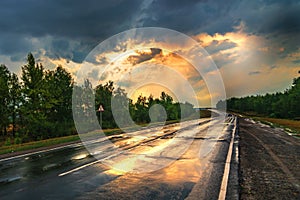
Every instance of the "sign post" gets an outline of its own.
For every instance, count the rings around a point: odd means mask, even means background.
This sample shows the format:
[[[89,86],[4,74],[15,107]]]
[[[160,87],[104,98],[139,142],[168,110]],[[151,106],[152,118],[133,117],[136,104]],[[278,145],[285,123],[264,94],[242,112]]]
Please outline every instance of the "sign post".
[[[100,103],[98,110],[99,113],[100,111],[100,125],[102,129],[102,114],[104,111],[104,109],[102,105]]]

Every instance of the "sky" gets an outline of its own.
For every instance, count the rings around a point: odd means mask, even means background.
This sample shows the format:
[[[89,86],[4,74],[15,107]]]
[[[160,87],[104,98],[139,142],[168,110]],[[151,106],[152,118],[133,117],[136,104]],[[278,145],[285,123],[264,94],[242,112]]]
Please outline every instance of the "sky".
[[[251,1],[245,0],[220,0],[216,1],[200,0],[181,1],[177,0],[135,0],[77,1],[55,0],[48,1],[26,0],[21,1],[13,0],[1,0],[0,5],[0,63],[6,65],[11,71],[20,75],[22,66],[26,63],[26,57],[29,52],[33,53],[37,62],[41,62],[46,69],[53,69],[58,65],[62,65],[74,76],[75,80],[84,72],[92,79],[99,82],[111,79],[115,81],[129,92],[133,98],[140,94],[147,95],[158,92],[160,87],[167,89],[179,99],[177,95],[188,96],[185,100],[193,102],[196,98],[202,106],[208,106],[212,103],[211,99],[214,95],[218,99],[224,98],[218,90],[210,91],[212,84],[208,84],[205,77],[219,73],[223,81],[227,97],[253,95],[283,91],[291,85],[293,78],[297,77],[300,69],[300,1],[282,0]],[[192,38],[214,63],[216,68],[210,68],[201,74],[190,62],[187,57],[196,57],[200,55],[192,51],[195,45],[181,49],[175,48],[171,40],[150,39],[145,42],[144,38],[129,37],[121,44],[117,42],[112,42],[111,37],[128,30],[143,27],[161,27],[179,32]],[[106,40],[110,40],[110,45],[101,50],[101,55],[94,55],[94,61],[90,55],[102,44]],[[166,82],[153,84],[149,83],[150,71],[157,80],[166,80]],[[138,80],[139,85],[132,86],[133,80]],[[188,90],[193,90],[192,93],[184,93]],[[107,70],[108,64],[111,70]]]

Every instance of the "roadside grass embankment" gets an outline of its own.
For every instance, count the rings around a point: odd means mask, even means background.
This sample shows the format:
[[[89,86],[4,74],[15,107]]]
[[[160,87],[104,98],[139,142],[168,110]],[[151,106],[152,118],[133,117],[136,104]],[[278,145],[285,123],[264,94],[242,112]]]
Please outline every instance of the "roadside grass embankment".
[[[231,112],[234,114],[239,115],[239,114],[243,116],[244,117],[250,118],[254,120],[270,126],[274,128],[281,128],[286,132],[289,134],[297,137],[300,138],[300,120],[285,119],[279,118],[272,118],[260,115],[258,115],[252,112],[250,113],[243,113]]]
[[[79,135],[69,135],[71,136],[66,136],[54,138],[47,139],[38,141],[34,141],[26,143],[19,144],[3,145],[0,148],[0,155],[5,154],[16,152],[24,151],[46,147],[51,147],[57,145],[72,143],[75,143],[80,141],[80,139]],[[104,129],[104,134],[108,135],[117,134],[121,133],[121,130],[119,129],[106,129],[105,131]],[[90,132],[92,133],[87,133],[90,134],[95,134],[95,132]]]
[[[277,118],[259,117],[253,117],[254,120],[259,121],[262,123],[266,124],[272,127],[282,128],[285,131],[290,134],[297,137],[300,137],[300,122],[299,120],[281,119]]]

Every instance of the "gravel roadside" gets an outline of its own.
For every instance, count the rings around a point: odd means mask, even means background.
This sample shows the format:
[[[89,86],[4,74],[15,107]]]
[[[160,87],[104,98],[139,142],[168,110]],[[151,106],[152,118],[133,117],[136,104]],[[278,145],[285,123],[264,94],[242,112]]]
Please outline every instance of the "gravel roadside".
[[[290,136],[280,129],[276,128],[272,128],[266,125],[258,123],[248,119],[240,118],[239,123],[240,145],[240,180],[241,192],[240,197],[242,200],[275,199],[300,199],[300,139]]]

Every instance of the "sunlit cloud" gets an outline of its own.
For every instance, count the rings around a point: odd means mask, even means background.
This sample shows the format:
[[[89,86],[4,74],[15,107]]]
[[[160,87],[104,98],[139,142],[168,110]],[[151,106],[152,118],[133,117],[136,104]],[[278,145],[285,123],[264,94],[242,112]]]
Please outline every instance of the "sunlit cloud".
[[[130,64],[134,65],[150,60],[155,57],[161,55],[162,51],[161,49],[157,48],[150,48],[150,51],[145,51],[139,52],[141,51],[136,51],[137,55],[130,55],[127,59],[127,60]]]
[[[292,80],[297,74],[297,61],[300,57],[300,50],[286,54],[286,48],[279,43],[266,36],[251,34],[245,32],[246,27],[246,23],[241,23],[240,27],[236,27],[236,31],[232,32],[228,32],[223,34],[217,33],[210,35],[206,33],[202,33],[194,37],[211,55],[221,72],[226,88],[227,96],[242,96],[254,94],[262,94],[268,92],[282,91],[290,84]]]
[[[171,88],[174,90],[169,90],[171,94],[176,99],[183,102],[187,101],[195,105],[200,103],[206,106],[211,106],[211,100],[208,92],[206,84],[202,76],[216,70],[212,64],[204,60],[208,59],[204,53],[196,49],[200,47],[195,41],[193,45],[189,40],[185,39],[176,43],[178,39],[176,35],[162,39],[142,38],[130,39],[114,42],[108,44],[104,43],[101,47],[97,47],[90,53],[82,64],[76,76],[79,83],[85,78],[89,78],[93,85],[104,84],[109,81],[114,81],[117,87],[123,88],[135,98],[140,94],[150,95],[151,94],[157,97],[163,90],[156,87],[144,87],[134,88],[139,92],[132,92],[133,87],[140,86],[141,82],[146,84],[150,79],[154,84],[156,80],[162,80],[164,84],[165,88]],[[201,72],[186,58],[197,58],[198,64],[203,68]],[[185,95],[190,88],[187,87],[192,87],[194,94]],[[186,98],[179,98],[174,94],[180,94]]]
[[[38,63],[42,63],[47,69],[53,69],[59,65],[63,66],[73,75],[75,82],[81,84],[84,78],[89,78],[94,86],[112,80],[119,86],[129,91],[131,87],[147,79],[163,79],[172,85],[177,87],[176,91],[168,91],[172,94],[183,92],[187,89],[184,84],[179,85],[173,77],[165,74],[171,68],[175,74],[180,74],[195,90],[196,96],[187,97],[185,101],[193,101],[197,99],[203,106],[210,106],[212,97],[218,97],[219,93],[210,93],[203,77],[217,77],[219,69],[222,76],[228,97],[249,95],[280,91],[284,90],[298,73],[300,61],[300,49],[289,48],[286,44],[286,36],[279,42],[268,35],[247,33],[247,24],[242,21],[232,31],[223,33],[216,32],[211,34],[205,32],[192,36],[198,42],[197,46],[182,40],[180,44],[173,45],[176,38],[171,36],[164,40],[137,38],[124,41],[115,41],[106,45],[95,54],[86,55],[82,53],[86,51],[80,42],[69,40],[65,42],[63,38],[57,38],[46,36],[38,38],[34,37],[28,40],[37,50],[32,52]],[[10,69],[20,75],[22,65],[26,64],[26,54],[22,59],[1,55],[0,58],[4,64],[9,65]],[[151,94],[158,96],[163,87],[141,87],[131,96],[136,99],[139,94],[147,96]],[[198,59],[201,66],[201,75],[187,57]],[[204,61],[206,57],[212,58],[218,68],[216,69]],[[81,55],[83,62],[76,62],[75,56]],[[203,47],[208,53],[196,51],[198,47]],[[62,51],[65,47],[66,52]]]

